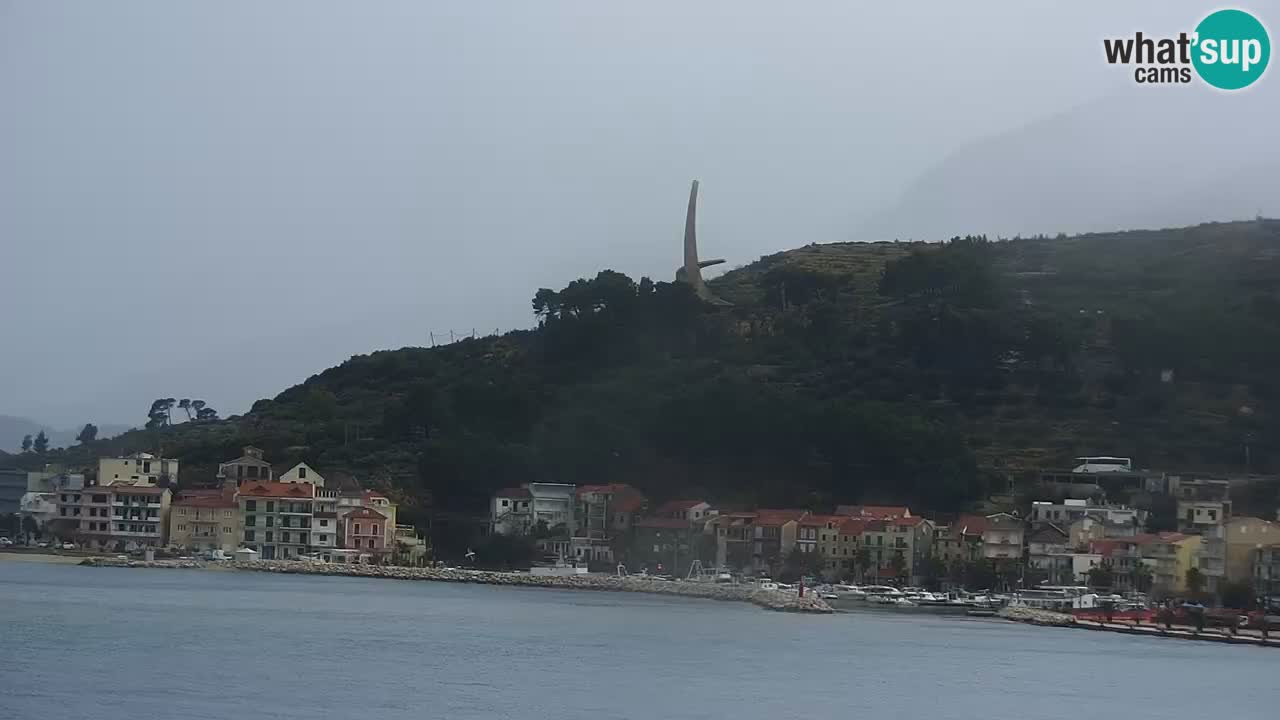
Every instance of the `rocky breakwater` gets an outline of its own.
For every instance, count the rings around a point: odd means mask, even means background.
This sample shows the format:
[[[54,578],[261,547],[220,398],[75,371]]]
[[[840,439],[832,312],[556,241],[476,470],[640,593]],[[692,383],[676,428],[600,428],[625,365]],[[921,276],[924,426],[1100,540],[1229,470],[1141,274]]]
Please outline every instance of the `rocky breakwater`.
[[[1069,614],[1029,608],[1017,607],[1005,607],[999,611],[998,615],[1009,620],[1038,625],[1063,627],[1075,625],[1075,618]]]
[[[832,613],[832,608],[816,594],[809,593],[804,597],[783,592],[757,589],[753,586],[681,581],[666,581],[636,576],[624,577],[588,574],[564,576],[547,576],[524,573],[481,571],[453,568],[414,568],[410,567],[280,561],[233,562],[217,563],[221,566],[239,570],[293,574],[327,575],[427,581],[485,584],[520,587],[648,593],[729,601],[749,602],[770,610],[811,613]]]
[[[149,561],[125,558],[107,557],[89,557],[81,561],[78,565],[98,567],[148,568],[185,569],[196,569],[205,567],[205,563],[193,560],[155,560]]]

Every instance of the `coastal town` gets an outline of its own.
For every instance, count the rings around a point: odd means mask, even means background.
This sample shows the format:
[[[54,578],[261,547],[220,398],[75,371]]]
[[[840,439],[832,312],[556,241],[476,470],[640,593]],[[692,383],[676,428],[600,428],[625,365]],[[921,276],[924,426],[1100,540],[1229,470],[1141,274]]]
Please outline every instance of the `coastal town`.
[[[534,550],[528,564],[568,572],[692,579],[708,578],[793,583],[1031,594],[1037,587],[1084,588],[1128,601],[1187,599],[1210,605],[1249,609],[1280,603],[1280,522],[1233,512],[1232,489],[1275,480],[1262,476],[1234,477],[1135,470],[1128,458],[1082,457],[1072,469],[1044,471],[1028,505],[934,519],[899,505],[840,505],[827,509],[722,507],[711,498],[680,498],[654,502],[627,484],[589,485],[531,482],[494,493],[487,517],[477,519],[477,533],[525,543]],[[397,503],[342,473],[326,474],[304,462],[273,466],[257,447],[244,447],[240,456],[218,464],[216,476],[199,488],[176,487],[180,460],[143,453],[99,459],[96,467],[76,472],[53,466],[37,472],[0,471],[0,486],[17,515],[2,543],[46,550],[248,561],[304,561],[343,564],[422,566],[435,561],[425,529],[397,523]],[[492,568],[496,560],[468,552],[467,564]]]

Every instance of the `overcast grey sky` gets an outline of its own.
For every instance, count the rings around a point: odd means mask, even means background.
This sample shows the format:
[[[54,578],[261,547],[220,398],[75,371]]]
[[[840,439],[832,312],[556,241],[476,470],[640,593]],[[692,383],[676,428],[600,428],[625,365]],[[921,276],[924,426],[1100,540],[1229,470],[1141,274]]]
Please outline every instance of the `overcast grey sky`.
[[[781,248],[848,239],[859,221],[895,201],[909,183],[957,149],[1111,94],[1135,92],[1131,77],[1100,61],[1103,35],[1188,30],[1211,4],[1179,2],[1123,7],[1075,2],[690,2],[236,2],[0,0],[0,320],[0,411],[60,425],[141,421],[155,396],[200,397],[230,415],[358,352],[426,343],[428,330],[529,327],[532,292],[605,268],[668,280],[679,260],[683,206],[691,177],[703,180],[700,235],[704,253],[739,265]]]

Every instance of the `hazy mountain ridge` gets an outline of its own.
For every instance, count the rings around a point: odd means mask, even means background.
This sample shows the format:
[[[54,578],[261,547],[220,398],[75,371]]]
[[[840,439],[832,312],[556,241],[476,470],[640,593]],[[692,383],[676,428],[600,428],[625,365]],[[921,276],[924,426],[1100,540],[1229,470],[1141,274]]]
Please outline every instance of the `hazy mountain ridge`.
[[[1244,94],[1204,98],[1202,88],[1182,88],[1122,95],[1091,103],[995,137],[979,140],[959,149],[908,186],[896,203],[867,219],[852,235],[859,240],[940,240],[966,231],[1004,237],[1186,226],[1197,222],[1243,220],[1259,215],[1280,218],[1280,197],[1273,192],[1274,179],[1280,171],[1280,148],[1256,118],[1276,116],[1280,109],[1277,93],[1261,87]]]

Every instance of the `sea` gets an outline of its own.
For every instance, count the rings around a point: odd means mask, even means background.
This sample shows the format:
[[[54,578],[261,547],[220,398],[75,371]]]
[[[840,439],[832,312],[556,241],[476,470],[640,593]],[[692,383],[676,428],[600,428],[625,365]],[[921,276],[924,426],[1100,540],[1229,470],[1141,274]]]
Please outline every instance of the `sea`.
[[[275,719],[322,720],[549,718],[559,720],[658,719],[875,718],[879,720],[1010,720],[1170,718],[1280,718],[1280,650],[1026,626],[993,619],[896,615],[882,610],[818,616],[775,613],[746,604],[653,596],[204,570],[113,569],[0,561],[0,719],[182,720]]]

